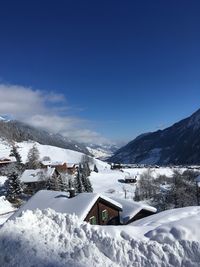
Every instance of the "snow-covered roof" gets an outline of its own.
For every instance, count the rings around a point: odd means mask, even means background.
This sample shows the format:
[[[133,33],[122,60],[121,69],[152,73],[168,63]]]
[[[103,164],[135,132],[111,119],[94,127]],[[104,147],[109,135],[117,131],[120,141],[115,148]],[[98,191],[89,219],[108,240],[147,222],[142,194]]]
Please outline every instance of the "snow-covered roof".
[[[42,165],[47,166],[61,166],[65,164],[67,165],[67,168],[73,168],[75,165],[75,163],[67,163],[64,161],[57,161],[51,162],[53,161],[42,161],[42,163],[41,161]]]
[[[53,161],[55,162],[49,161],[42,161],[42,164],[45,166],[59,166],[64,164],[67,162],[61,161]]]
[[[157,211],[157,209],[151,206],[141,203],[140,203],[133,201],[125,199],[114,197],[110,197],[114,200],[118,202],[122,205],[122,211],[120,214],[120,218],[123,223],[126,223],[142,210],[151,211],[152,213],[156,213]]]
[[[44,178],[42,177],[51,177],[53,174],[55,170],[55,168],[48,168],[46,169],[38,169],[34,170],[34,169],[25,170],[22,175],[21,177],[21,181],[25,183],[36,182],[40,181]]]
[[[72,168],[76,165],[74,163],[67,163],[67,168]]]
[[[1,157],[0,159],[0,163],[7,163],[16,162],[16,158],[14,156],[11,156],[7,157]]]
[[[84,220],[91,209],[98,199],[100,198],[110,203],[115,206],[120,210],[122,209],[122,208],[121,204],[112,199],[109,198],[95,193],[81,193],[76,196],[72,198],[69,198],[69,194],[67,192],[63,192],[46,190],[39,190],[34,196],[30,198],[28,202],[19,209],[12,217],[16,217],[21,214],[22,211],[39,209],[44,210],[42,209],[50,208],[56,211],[56,212],[74,214],[78,216],[80,220]]]

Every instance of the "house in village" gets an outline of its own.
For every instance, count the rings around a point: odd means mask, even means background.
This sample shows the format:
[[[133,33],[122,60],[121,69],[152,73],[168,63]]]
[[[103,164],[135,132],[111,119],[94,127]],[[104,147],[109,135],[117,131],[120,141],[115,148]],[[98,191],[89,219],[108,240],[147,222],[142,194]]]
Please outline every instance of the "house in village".
[[[16,162],[16,158],[12,156],[8,157],[1,157],[0,160],[0,168],[3,167],[4,167],[12,163]]]
[[[82,193],[75,195],[73,190],[70,191],[70,193],[66,192],[53,191],[45,190],[41,190],[31,197],[28,202],[19,209],[11,218],[16,217],[21,214],[21,212],[26,210],[43,209],[50,208],[60,213],[64,213],[75,214],[79,219],[79,220],[88,222],[94,225],[125,225],[130,223],[134,221],[145,217],[155,213],[156,209],[152,207],[145,205],[141,205],[132,201],[125,200],[116,198],[111,198],[100,194],[94,193]]]
[[[47,168],[49,167],[54,168],[60,173],[67,173],[72,175],[76,173],[77,168],[76,164],[72,163],[60,162],[54,161],[56,162],[48,161],[42,161],[41,164],[42,168]]]
[[[24,171],[20,179],[25,185],[25,193],[30,194],[32,194],[42,189],[46,188],[47,179],[54,178],[56,179],[59,175],[58,171],[54,168],[51,168],[49,167],[45,169],[29,169]]]
[[[42,209],[50,208],[60,213],[64,213],[75,214],[81,221],[85,221],[91,224],[96,225],[120,225],[120,217],[119,213],[122,211],[122,206],[117,202],[105,196],[94,193],[81,193],[75,196],[72,191],[70,196],[68,192],[64,192],[45,190],[41,190],[34,195],[30,200],[17,211],[11,218],[16,217],[23,211],[27,210]]]
[[[112,163],[111,165],[111,169],[115,170],[116,169],[122,169],[122,165],[119,163]]]
[[[130,174],[129,176],[125,176],[124,181],[126,183],[136,183],[137,181],[137,175],[131,176]]]
[[[122,212],[120,212],[120,218],[121,224],[127,225],[135,221],[146,217],[155,214],[157,211],[157,209],[151,206],[133,201],[131,200],[113,197],[111,199],[121,204],[122,208]]]

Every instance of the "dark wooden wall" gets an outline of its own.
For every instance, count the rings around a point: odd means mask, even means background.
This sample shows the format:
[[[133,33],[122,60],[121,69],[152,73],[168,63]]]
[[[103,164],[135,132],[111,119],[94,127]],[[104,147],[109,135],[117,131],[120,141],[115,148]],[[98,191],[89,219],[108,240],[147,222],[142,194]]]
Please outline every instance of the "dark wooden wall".
[[[96,217],[96,224],[101,225],[118,225],[120,224],[119,209],[118,209],[113,206],[108,202],[107,202],[102,199],[100,197],[92,208],[89,213],[85,219],[85,221],[89,222],[91,217],[94,216]],[[102,219],[102,212],[103,210],[107,210],[108,212],[108,220],[104,221]]]

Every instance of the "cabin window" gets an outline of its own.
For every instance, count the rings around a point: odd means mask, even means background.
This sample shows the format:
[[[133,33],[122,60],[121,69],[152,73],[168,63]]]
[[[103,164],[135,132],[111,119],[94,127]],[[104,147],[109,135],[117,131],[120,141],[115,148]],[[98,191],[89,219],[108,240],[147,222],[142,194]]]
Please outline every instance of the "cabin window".
[[[103,221],[107,221],[108,219],[108,211],[106,209],[102,211],[102,219]]]
[[[90,217],[89,221],[91,223],[89,224],[96,225],[96,218],[97,217],[94,216]]]

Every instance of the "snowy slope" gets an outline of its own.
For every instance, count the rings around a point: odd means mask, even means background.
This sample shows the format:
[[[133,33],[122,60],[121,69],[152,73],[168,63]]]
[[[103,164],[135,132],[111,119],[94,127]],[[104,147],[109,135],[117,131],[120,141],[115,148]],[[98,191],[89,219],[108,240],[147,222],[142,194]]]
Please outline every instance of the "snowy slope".
[[[113,153],[105,150],[102,148],[96,148],[86,147],[88,150],[95,158],[104,159],[111,157]]]
[[[40,153],[40,156],[41,160],[44,156],[48,156],[50,157],[52,161],[63,161],[69,163],[78,163],[82,160],[81,159],[84,154],[80,152],[72,151],[74,150],[65,149],[47,145],[42,145],[36,142],[29,141],[25,142],[15,143],[17,146],[23,162],[25,163],[27,159],[28,152],[35,143]],[[9,156],[10,150],[11,150],[11,146],[8,142],[1,140],[0,141],[0,157]],[[94,159],[94,161],[97,166],[100,170],[106,168],[110,168],[110,165],[99,160]]]
[[[114,144],[98,144],[100,145],[94,144],[88,144],[86,148],[87,148],[90,153],[96,158],[98,158],[104,160],[105,160],[112,156],[116,150],[117,151],[119,148],[120,147]]]
[[[189,236],[183,235],[184,239],[182,241],[177,234],[169,235],[168,240],[152,240],[147,237],[140,237],[138,234],[143,227],[132,226],[122,227],[108,226],[104,227],[100,226],[94,226],[84,223],[80,223],[77,217],[65,214],[60,214],[48,209],[43,211],[38,210],[32,211],[27,211],[20,217],[15,220],[6,222],[0,230],[0,266],[9,267],[17,266],[22,267],[26,266],[49,267],[103,267],[129,267],[133,266],[140,267],[199,267],[200,257],[200,244],[196,240],[195,235],[190,235],[191,231],[190,228],[195,229],[194,233],[199,230],[199,210],[194,211],[193,217],[195,220],[191,222],[190,227],[184,223],[182,224]]]

